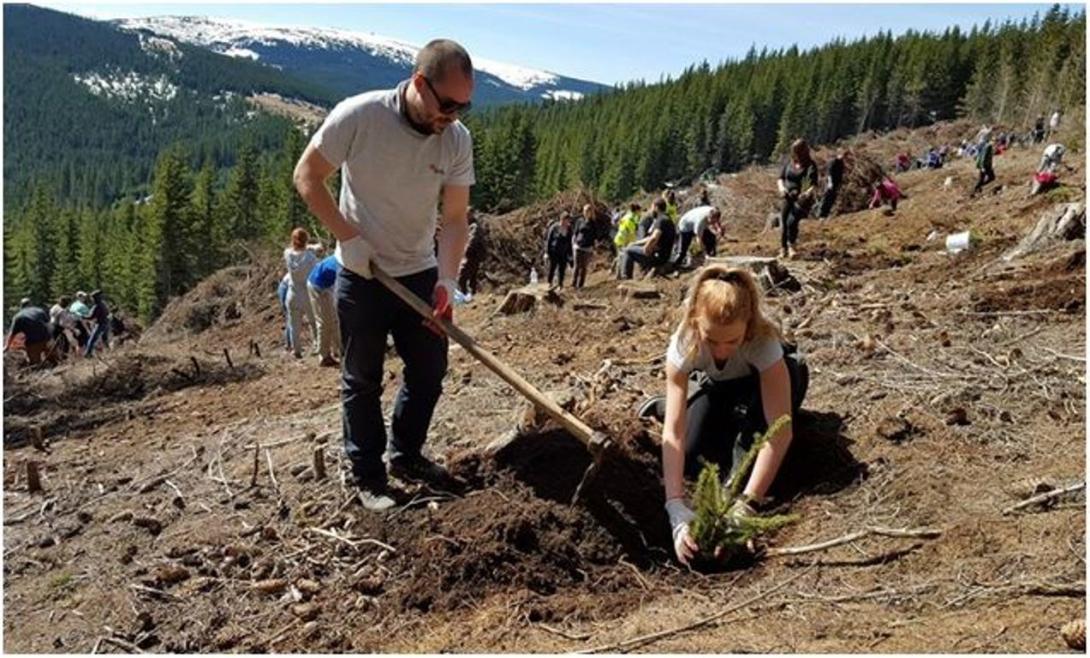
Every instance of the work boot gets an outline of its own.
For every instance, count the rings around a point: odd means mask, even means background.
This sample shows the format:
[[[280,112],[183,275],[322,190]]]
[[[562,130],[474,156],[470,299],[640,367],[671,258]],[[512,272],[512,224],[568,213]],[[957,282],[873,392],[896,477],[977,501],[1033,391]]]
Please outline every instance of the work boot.
[[[319,363],[319,367],[334,367],[339,366],[339,362],[334,358],[328,355],[322,357]]]
[[[779,257],[782,259],[786,259],[788,257],[788,253],[787,249],[783,248],[782,247],[779,253]]]
[[[787,250],[787,257],[790,261],[791,260],[795,259],[797,254],[793,246],[789,246]]]
[[[453,482],[453,478],[445,467],[421,455],[415,456],[402,456],[390,460],[388,471],[391,476],[406,482],[418,482],[443,486],[450,486]]]
[[[638,409],[637,414],[639,419],[654,418],[663,421],[665,414],[665,397],[660,395],[652,397],[644,401]]]
[[[385,478],[361,478],[357,477],[355,481],[357,489],[357,495],[363,507],[369,511],[382,512],[389,510],[395,505],[395,501],[389,496]]]

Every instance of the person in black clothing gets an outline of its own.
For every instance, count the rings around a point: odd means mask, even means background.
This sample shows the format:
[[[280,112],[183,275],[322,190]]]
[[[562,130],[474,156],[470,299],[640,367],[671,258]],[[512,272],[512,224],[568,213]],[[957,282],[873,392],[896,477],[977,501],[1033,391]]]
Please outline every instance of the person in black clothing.
[[[469,208],[466,219],[469,223],[469,228],[465,253],[459,269],[458,287],[465,293],[476,294],[478,290],[478,280],[482,264],[487,253],[486,237],[486,229],[478,220],[474,208]]]
[[[21,303],[21,310],[14,316],[10,331],[4,346],[4,351],[11,349],[15,338],[20,334],[24,336],[23,347],[29,365],[36,365],[42,362],[43,358],[51,359],[50,349],[52,345],[53,328],[47,311],[39,307],[31,306],[28,299]]]
[[[1039,115],[1035,122],[1033,133],[1033,141],[1035,144],[1043,141],[1045,136],[1045,119],[1043,115]]]
[[[548,264],[548,275],[547,280],[550,286],[553,285],[554,274],[558,274],[558,286],[563,288],[566,269],[572,258],[572,225],[570,213],[564,211],[558,221],[549,226],[545,239],[545,257]]]
[[[84,356],[88,358],[93,355],[95,346],[100,338],[104,347],[109,347],[109,334],[110,324],[109,320],[110,312],[105,302],[101,291],[95,290],[91,296],[93,303],[91,314],[91,319],[95,321],[95,327],[85,349]]]
[[[818,216],[823,219],[828,217],[837,198],[844,176],[846,165],[851,159],[851,152],[841,148],[829,163],[827,171],[826,187],[822,197]]]
[[[595,216],[594,207],[590,204],[585,204],[582,210],[582,216],[575,226],[573,243],[575,266],[572,286],[577,289],[584,287],[589,266],[593,253],[592,249],[595,239],[593,221]]]
[[[661,198],[656,200],[653,207],[654,221],[647,237],[638,240],[627,247],[622,253],[622,278],[631,279],[633,275],[634,265],[638,263],[645,270],[661,267],[669,262],[677,235],[676,226],[666,213],[667,207],[666,201]]]
[[[794,258],[795,254],[794,247],[798,239],[799,223],[809,212],[813,202],[813,194],[818,182],[817,167],[811,156],[808,144],[804,139],[797,139],[791,146],[791,160],[785,164],[777,181],[779,192],[783,200],[780,218],[781,232],[781,257]],[[810,183],[804,188],[804,182]]]

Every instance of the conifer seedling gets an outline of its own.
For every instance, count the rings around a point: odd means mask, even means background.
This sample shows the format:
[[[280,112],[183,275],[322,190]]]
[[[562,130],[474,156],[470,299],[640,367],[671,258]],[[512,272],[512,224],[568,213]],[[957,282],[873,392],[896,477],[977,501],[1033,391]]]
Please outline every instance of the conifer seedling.
[[[723,561],[744,550],[749,540],[783,526],[795,520],[795,515],[754,516],[750,517],[732,518],[729,513],[731,507],[741,494],[744,487],[745,476],[752,466],[758,453],[768,440],[790,422],[790,416],[784,415],[777,419],[763,435],[755,436],[755,441],[744,457],[736,472],[736,476],[727,488],[720,483],[718,465],[709,463],[704,466],[699,476],[693,498],[695,517],[690,525],[692,538],[700,548],[700,557],[706,560],[713,560],[718,551]]]

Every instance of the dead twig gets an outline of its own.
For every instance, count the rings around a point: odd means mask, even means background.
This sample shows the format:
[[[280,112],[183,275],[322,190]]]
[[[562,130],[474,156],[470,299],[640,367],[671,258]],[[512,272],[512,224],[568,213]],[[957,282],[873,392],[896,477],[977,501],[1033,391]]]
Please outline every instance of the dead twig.
[[[1019,503],[1006,508],[1002,512],[1003,515],[1007,515],[1016,511],[1071,493],[1085,489],[1085,480],[1078,483],[1043,493],[1029,498]]]
[[[344,543],[354,548],[361,544],[372,544],[393,553],[397,552],[395,548],[381,541],[366,537],[358,538],[343,537],[333,532],[319,528],[311,527],[306,530]]]
[[[260,454],[261,445],[259,443],[253,445],[254,449],[252,465],[252,474],[250,486],[251,488],[256,486],[259,468]]]
[[[267,448],[265,452],[270,478],[273,485],[278,494],[280,493],[280,488],[275,476],[275,471],[271,456],[271,451]]]
[[[778,548],[770,548],[765,550],[764,555],[768,557],[795,555],[824,550],[856,541],[865,537],[873,535],[901,538],[935,538],[942,534],[941,530],[929,528],[907,529],[899,529],[875,527],[870,527],[827,541],[808,545]]]
[[[172,600],[182,600],[178,596],[162,590],[134,583],[129,585],[130,589],[138,592]]]
[[[112,643],[121,648],[132,653],[137,653],[142,654],[146,653],[136,645],[115,636],[103,636],[101,639],[106,642]]]
[[[590,638],[592,634],[586,633],[581,633],[575,634],[567,632],[561,629],[555,628],[543,623],[538,622],[536,626],[547,632],[575,641],[584,641]]]

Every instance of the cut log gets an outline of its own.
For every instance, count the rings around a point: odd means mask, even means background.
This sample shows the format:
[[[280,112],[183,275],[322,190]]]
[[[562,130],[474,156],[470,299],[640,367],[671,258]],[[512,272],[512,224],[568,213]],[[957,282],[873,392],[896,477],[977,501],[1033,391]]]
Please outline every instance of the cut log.
[[[618,288],[624,297],[634,299],[657,299],[661,297],[661,294],[657,287],[651,284],[630,281],[619,284]]]

